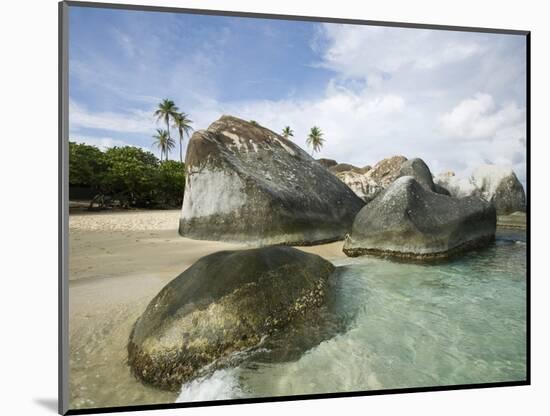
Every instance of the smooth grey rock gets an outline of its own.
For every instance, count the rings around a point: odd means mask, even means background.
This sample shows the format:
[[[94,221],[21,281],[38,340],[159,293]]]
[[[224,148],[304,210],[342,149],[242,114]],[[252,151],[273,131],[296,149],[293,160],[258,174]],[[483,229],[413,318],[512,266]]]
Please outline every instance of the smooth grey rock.
[[[443,187],[436,185],[433,180],[433,176],[429,168],[423,160],[419,158],[414,158],[406,161],[401,165],[399,173],[399,177],[404,176],[411,176],[415,178],[419,183],[431,191],[445,195],[450,196],[450,192]]]
[[[458,199],[438,194],[427,189],[412,177],[405,176],[398,179],[376,198],[360,211],[354,222],[351,235],[346,238],[343,251],[349,256],[368,254],[386,255],[414,259],[443,258],[468,249],[485,245],[493,239],[496,228],[496,213],[494,207],[477,197],[469,197]]]
[[[306,245],[342,239],[350,229],[356,214],[365,203],[350,189],[294,143],[268,129],[231,116],[223,116],[206,130],[194,132],[188,146],[186,160],[186,184],[179,231],[182,236],[198,239],[244,242],[260,245],[282,244],[293,245]]]
[[[142,381],[163,389],[178,391],[183,383],[197,376],[202,368],[235,354],[258,346],[264,338],[285,330],[298,321],[308,323],[319,310],[325,299],[328,278],[336,270],[333,265],[319,256],[306,253],[291,247],[274,246],[256,249],[218,252],[201,258],[184,272],[165,286],[152,300],[134,326],[128,342],[128,362],[134,374]]]

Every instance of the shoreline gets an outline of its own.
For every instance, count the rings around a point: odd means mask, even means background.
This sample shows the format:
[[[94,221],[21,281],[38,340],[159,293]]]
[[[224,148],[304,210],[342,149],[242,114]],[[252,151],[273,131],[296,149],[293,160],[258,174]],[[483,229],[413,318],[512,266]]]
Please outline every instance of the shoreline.
[[[148,404],[174,402],[179,394],[159,390],[142,384],[132,374],[127,363],[127,342],[132,327],[153,297],[168,283],[202,257],[217,251],[251,248],[244,244],[189,239],[180,236],[177,231],[180,210],[141,210],[137,211],[93,212],[69,216],[69,327],[70,407],[76,408]],[[316,254],[330,261],[348,258],[342,251],[344,240],[327,244],[295,247],[305,252]],[[118,391],[112,386],[125,386]]]
[[[133,376],[126,362],[127,356],[126,346],[131,329],[150,301],[162,288],[201,257],[222,250],[251,248],[244,244],[189,239],[180,236],[177,229],[179,222],[180,210],[148,210],[89,212],[69,215],[69,335],[70,397],[71,408],[77,408],[147,404],[174,402],[178,393],[166,392],[144,385]],[[330,259],[345,256],[342,250],[343,241],[333,243],[297,248]],[[112,386],[132,386],[121,392],[112,391]]]

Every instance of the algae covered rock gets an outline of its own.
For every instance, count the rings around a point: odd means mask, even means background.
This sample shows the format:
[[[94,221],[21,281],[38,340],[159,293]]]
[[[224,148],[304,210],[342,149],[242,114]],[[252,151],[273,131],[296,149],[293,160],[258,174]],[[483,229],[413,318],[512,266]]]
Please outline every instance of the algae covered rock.
[[[164,287],[152,301],[135,324],[128,343],[128,361],[135,375],[143,381],[163,389],[178,390],[183,383],[195,377],[202,368],[228,356],[258,346],[264,338],[284,330],[294,322],[307,319],[317,311],[324,302],[328,278],[336,269],[331,263],[316,255],[306,253],[290,247],[275,246],[255,249],[219,252],[203,257]]]

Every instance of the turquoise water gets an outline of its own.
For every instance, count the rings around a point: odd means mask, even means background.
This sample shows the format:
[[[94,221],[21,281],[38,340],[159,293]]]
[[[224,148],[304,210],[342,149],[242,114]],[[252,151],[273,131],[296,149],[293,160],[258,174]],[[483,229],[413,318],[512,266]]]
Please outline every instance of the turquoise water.
[[[334,287],[331,300],[333,312],[347,321],[344,328],[289,361],[278,360],[275,352],[271,360],[259,353],[234,366],[216,371],[183,386],[178,401],[204,400],[368,390],[525,380],[526,373],[526,249],[524,232],[499,233],[492,247],[470,253],[453,261],[431,265],[402,263],[371,257],[338,260],[333,262],[342,268]]]

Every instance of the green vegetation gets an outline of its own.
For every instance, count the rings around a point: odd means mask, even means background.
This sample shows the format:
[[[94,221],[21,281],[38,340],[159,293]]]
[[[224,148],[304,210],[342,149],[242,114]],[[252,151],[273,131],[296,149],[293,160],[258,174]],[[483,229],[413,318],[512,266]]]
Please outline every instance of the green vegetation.
[[[175,161],[161,161],[152,153],[133,146],[113,147],[103,152],[94,146],[69,142],[69,183],[70,187],[88,188],[94,196],[90,204],[90,208],[122,207],[158,208],[177,207],[181,206],[185,183],[185,172],[183,163]]]
[[[294,131],[289,127],[291,126],[287,126],[282,130],[282,134],[285,139],[289,139],[289,137],[294,137]]]
[[[312,147],[312,157],[315,152],[319,152],[323,145],[325,140],[323,137],[323,134],[320,128],[316,126],[315,126],[311,128],[311,129],[307,139],[306,140],[307,145]]]

